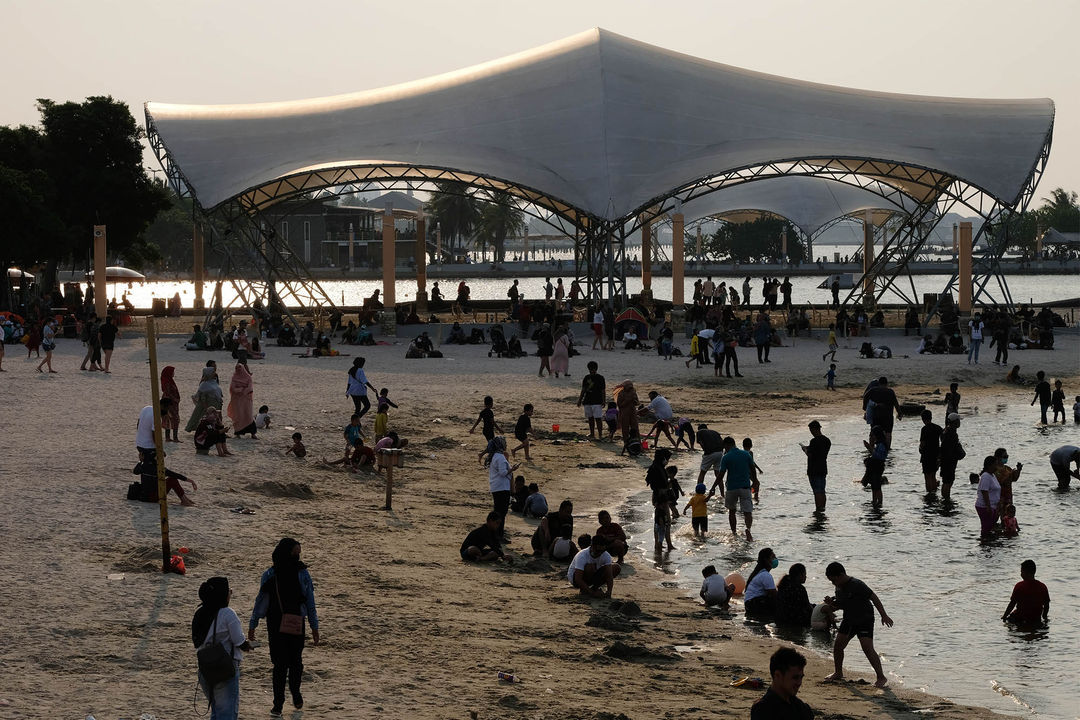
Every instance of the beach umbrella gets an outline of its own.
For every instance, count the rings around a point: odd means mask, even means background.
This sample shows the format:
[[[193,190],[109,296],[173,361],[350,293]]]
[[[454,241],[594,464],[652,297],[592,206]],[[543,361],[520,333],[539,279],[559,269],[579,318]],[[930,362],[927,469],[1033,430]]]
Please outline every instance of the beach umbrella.
[[[644,317],[636,308],[628,308],[617,316],[615,322],[620,323],[626,321],[632,321],[640,323],[643,325],[647,325],[646,319]]]
[[[8,311],[0,311],[0,318],[1,318],[22,324],[24,323],[24,318],[18,314]]]
[[[140,281],[145,281],[146,277],[142,274],[129,268],[118,266],[111,266],[106,268],[106,282],[110,283]],[[86,278],[91,281],[94,276],[94,271],[92,270],[86,273]]]
[[[19,279],[34,280],[35,276],[18,268],[13,267],[8,269],[8,277],[12,279]]]

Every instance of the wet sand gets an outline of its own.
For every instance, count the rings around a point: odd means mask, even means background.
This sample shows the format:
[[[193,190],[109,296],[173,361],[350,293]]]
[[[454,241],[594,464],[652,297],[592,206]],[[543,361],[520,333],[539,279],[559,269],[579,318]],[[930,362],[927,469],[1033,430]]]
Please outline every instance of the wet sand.
[[[866,380],[887,373],[902,399],[922,402],[957,379],[969,398],[987,388],[1000,392],[1006,368],[967,365],[962,355],[857,360],[854,339],[838,353],[838,392],[824,391],[821,337],[772,350],[772,363],[760,366],[747,348],[739,351],[744,378],[728,381],[649,353],[589,351],[571,359],[571,378],[537,379],[537,359],[489,360],[486,346],[444,347],[445,360],[403,361],[404,345],[342,349],[366,355],[369,379],[402,407],[390,415],[390,427],[410,439],[405,468],[396,473],[394,511],[386,512],[381,478],[324,468],[317,460],[340,453],[340,429],[352,411],[344,392],[349,358],[302,359],[273,346],[266,361],[252,361],[256,405],[269,404],[275,425],[256,439],[229,440],[235,458],[196,457],[188,433],[181,445],[167,444],[168,465],[198,482],[194,509],[170,505],[173,548],[188,546],[188,576],[161,576],[157,506],[123,500],[134,461],[134,423],[150,392],[142,338],[121,340],[111,376],[78,372],[82,349],[78,341],[60,340],[53,376],[40,375],[9,346],[0,394],[4,409],[5,501],[0,514],[0,563],[9,579],[0,589],[0,601],[7,610],[0,659],[9,679],[0,693],[0,718],[64,716],[176,717],[191,711],[196,665],[188,629],[201,580],[220,573],[231,577],[234,607],[246,625],[260,576],[279,537],[299,538],[316,584],[323,645],[305,651],[305,710],[294,717],[561,718],[745,717],[761,691],[728,688],[732,675],[767,676],[768,656],[779,646],[661,586],[662,573],[636,560],[616,585],[615,600],[636,602],[641,614],[612,613],[608,602],[580,600],[565,582],[565,568],[528,557],[533,522],[510,516],[512,563],[491,567],[465,566],[456,549],[491,507],[486,474],[475,461],[483,438],[467,434],[486,393],[496,396],[496,417],[508,434],[523,402],[535,403],[534,428],[561,425],[558,437],[545,432],[524,475],[540,484],[550,503],[574,499],[577,532],[595,530],[595,509],[617,507],[643,483],[645,460],[620,458],[610,444],[587,442],[576,400],[586,360],[597,359],[610,386],[629,376],[643,397],[653,387],[665,393],[679,414],[738,435],[805,422],[809,415],[854,413]],[[877,690],[865,682],[823,685],[830,664],[812,656],[801,696],[825,717],[981,718],[993,715],[909,690]],[[165,337],[159,349],[160,363],[175,365],[186,420],[201,364],[214,357],[226,387],[233,364],[225,353],[185,353],[179,337]],[[1026,375],[1043,368],[1076,394],[1080,345],[1075,334],[1059,333],[1059,350],[1014,352]],[[270,707],[270,673],[263,629],[263,646],[246,656],[241,681],[241,717],[263,717]],[[310,454],[301,462],[282,456],[293,428],[302,431]],[[856,680],[870,677],[852,650],[847,673]],[[497,670],[511,670],[525,681],[511,686],[495,679]],[[700,454],[678,453],[674,463],[694,464]],[[1030,401],[1030,387],[1016,388],[1017,402]],[[901,356],[904,344],[892,337],[886,342]],[[229,512],[240,505],[255,510],[253,516]],[[676,645],[705,648],[679,654]]]

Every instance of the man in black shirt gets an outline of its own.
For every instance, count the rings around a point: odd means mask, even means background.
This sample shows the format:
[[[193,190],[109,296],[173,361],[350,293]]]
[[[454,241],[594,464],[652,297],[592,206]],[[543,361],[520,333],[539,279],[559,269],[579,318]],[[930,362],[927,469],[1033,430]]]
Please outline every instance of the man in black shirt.
[[[921,414],[924,425],[920,433],[919,452],[927,493],[931,494],[936,493],[938,485],[936,474],[939,466],[941,438],[943,431],[942,427],[932,422],[932,412],[926,408]]]
[[[465,539],[460,549],[460,554],[463,561],[482,562],[500,561],[504,556],[501,547],[499,528],[503,518],[497,511],[491,511],[488,515],[485,524],[471,531]]]
[[[820,422],[813,420],[808,425],[812,438],[808,445],[799,444],[807,458],[807,476],[814,495],[816,512],[824,512],[826,505],[826,494],[827,458],[831,445],[831,440],[822,434]]]
[[[110,373],[110,366],[111,358],[114,348],[115,340],[119,333],[119,327],[115,325],[113,315],[108,315],[105,320],[105,324],[100,327],[99,334],[100,341],[104,356],[104,372]]]
[[[754,720],[810,720],[815,716],[811,707],[796,697],[803,681],[806,658],[792,648],[782,647],[775,652],[770,659],[771,686],[763,697],[752,706],[750,718]]]
[[[852,637],[857,637],[867,658],[876,673],[875,687],[882,688],[889,682],[883,672],[881,662],[873,643],[874,621],[874,606],[879,611],[883,625],[891,627],[893,622],[884,609],[877,595],[863,582],[846,574],[844,566],[838,562],[831,562],[826,569],[826,575],[836,588],[836,597],[827,597],[823,600],[829,605],[843,609],[844,614],[834,642],[834,672],[825,678],[825,682],[835,682],[843,679],[844,650]]]
[[[550,554],[554,541],[561,537],[573,537],[573,503],[569,500],[563,500],[557,512],[552,512],[542,519],[530,541],[535,555],[539,557]]]
[[[723,438],[719,432],[708,429],[706,423],[698,424],[697,442],[703,454],[697,484],[703,483],[706,474],[710,468],[718,478],[719,464],[723,454]]]
[[[893,413],[895,409],[896,419],[902,418],[902,413],[895,392],[889,387],[887,378],[883,376],[865,392],[863,398],[863,408],[865,412],[869,402],[874,402],[873,420],[872,425],[880,426],[885,434],[886,445],[891,448],[891,444],[893,424]]]
[[[587,364],[588,374],[583,378],[581,391],[577,404],[578,408],[584,406],[584,414],[589,426],[589,438],[603,437],[603,418],[605,409],[606,393],[605,377],[598,374],[598,362],[591,361]]]
[[[946,425],[940,437],[939,461],[940,467],[942,500],[947,500],[951,499],[951,488],[955,478],[955,472],[958,462],[963,459],[966,455],[957,433],[960,423],[960,416],[956,413],[949,413],[946,418]]]
[[[1039,370],[1036,375],[1037,379],[1037,383],[1034,390],[1035,394],[1031,403],[1032,407],[1037,399],[1040,403],[1041,415],[1041,421],[1043,425],[1048,424],[1047,417],[1047,410],[1051,406],[1052,394],[1050,383],[1046,380],[1044,371]]]

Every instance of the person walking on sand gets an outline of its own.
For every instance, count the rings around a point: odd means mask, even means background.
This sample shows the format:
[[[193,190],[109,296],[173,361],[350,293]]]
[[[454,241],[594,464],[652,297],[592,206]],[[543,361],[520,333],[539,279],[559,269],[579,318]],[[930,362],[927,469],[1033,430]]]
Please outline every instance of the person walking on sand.
[[[217,380],[216,368],[208,365],[202,369],[201,381],[192,399],[195,406],[185,428],[185,432],[192,432],[198,427],[207,409],[221,410],[223,405],[223,395],[222,390]]]
[[[566,327],[561,325],[556,331],[550,363],[550,370],[557,379],[560,373],[569,378],[570,337]]]
[[[165,441],[181,442],[178,437],[180,393],[174,379],[175,367],[170,365],[162,369],[160,390],[163,398],[168,398],[171,402],[162,418],[162,424]],[[170,429],[172,434],[170,438]]]
[[[598,363],[590,360],[587,364],[588,374],[582,379],[582,386],[577,403],[577,407],[584,407],[584,414],[589,426],[589,438],[603,438],[603,427],[604,405],[606,397],[606,389],[605,378],[598,373]]]
[[[253,610],[249,621],[248,640],[253,642],[260,618],[266,618],[270,658],[272,664],[273,704],[271,714],[280,718],[284,703],[285,686],[287,680],[294,708],[301,709],[304,705],[301,687],[303,668],[302,655],[305,643],[305,620],[310,624],[313,647],[320,644],[319,623],[316,610],[312,579],[306,565],[300,560],[301,544],[292,538],[283,538],[272,553],[272,566],[262,574]]]
[[[520,467],[519,462],[511,465],[506,456],[506,439],[498,435],[492,442],[493,450],[489,467],[489,489],[492,496],[493,511],[499,514],[499,522],[496,531],[500,538],[505,538],[505,518],[510,506],[513,472]]]
[[[553,372],[551,366],[551,357],[554,352],[554,339],[551,331],[550,324],[546,322],[542,324],[537,336],[537,354],[540,358],[540,364],[538,377],[543,377],[546,369],[549,375]]]
[[[257,431],[253,406],[253,382],[251,374],[244,362],[238,362],[235,367],[234,374],[230,383],[230,401],[226,412],[233,422],[234,436],[239,437],[244,434],[250,434],[254,440]]]
[[[351,398],[354,404],[356,414],[361,417],[371,408],[367,395],[368,388],[377,393],[379,391],[368,381],[364,368],[367,359],[363,357],[358,357],[353,360],[352,366],[348,373],[348,382],[346,394]]]
[[[54,374],[58,373],[53,368],[51,363],[53,350],[55,349],[55,337],[56,333],[55,326],[55,320],[50,318],[45,323],[42,329],[42,336],[41,347],[45,352],[45,358],[41,361],[37,367],[38,373],[43,372],[41,368],[44,366],[48,366],[48,373]]]
[[[101,348],[104,354],[104,363],[103,372],[110,373],[110,368],[111,358],[115,348],[115,341],[117,337],[121,335],[119,328],[114,322],[112,315],[106,317],[105,322],[100,328],[99,332],[99,336]]]
[[[232,594],[227,577],[215,576],[202,583],[198,592],[201,604],[194,614],[191,624],[191,639],[197,650],[214,643],[220,644],[231,659],[234,667],[232,677],[211,685],[200,671],[198,678],[199,683],[209,702],[211,720],[234,720],[238,717],[239,705],[239,668],[244,652],[254,649],[249,640],[245,640],[242,626],[235,612],[228,606]]]
[[[807,458],[807,477],[814,495],[816,513],[823,513],[826,507],[826,479],[828,472],[827,459],[831,446],[831,440],[822,433],[820,421],[814,420],[807,424],[812,436],[809,444],[800,446]]]
[[[873,636],[875,623],[874,610],[875,606],[880,615],[882,625],[892,628],[893,622],[886,612],[878,596],[864,583],[856,578],[849,576],[841,562],[831,562],[826,569],[826,576],[836,589],[836,595],[824,598],[825,604],[842,609],[844,613],[834,641],[834,672],[825,678],[825,682],[838,682],[844,679],[843,669],[844,651],[852,636],[857,637],[865,654],[876,674],[875,687],[882,688],[889,682],[883,672],[880,658],[874,647]]]

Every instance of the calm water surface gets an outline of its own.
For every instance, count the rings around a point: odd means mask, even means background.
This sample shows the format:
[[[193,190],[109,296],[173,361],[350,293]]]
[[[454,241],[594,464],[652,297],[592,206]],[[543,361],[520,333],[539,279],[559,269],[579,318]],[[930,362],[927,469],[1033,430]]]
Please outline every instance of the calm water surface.
[[[870,508],[870,495],[860,484],[866,426],[859,417],[818,416],[832,442],[826,519],[812,517],[813,501],[805,476],[805,457],[797,445],[810,439],[807,430],[754,435],[756,460],[763,469],[761,501],[755,513],[753,545],[732,539],[722,507],[715,503],[710,518],[711,537],[704,542],[694,540],[687,517],[676,525],[674,552],[658,556],[652,549],[651,511],[646,494],[638,495],[627,510],[638,553],[672,575],[670,583],[696,596],[702,566],[714,563],[722,575],[737,570],[748,576],[760,547],[771,546],[780,560],[775,581],[796,561],[808,567],[807,591],[813,603],[834,590],[823,574],[826,564],[835,559],[876,591],[896,625],[889,630],[878,624],[874,640],[892,683],[1005,712],[1049,718],[1080,717],[1080,570],[1077,522],[1080,511],[1080,487],[1059,493],[1047,457],[1059,445],[1080,444],[1080,425],[1037,426],[1035,410],[1019,398],[1005,402],[983,402],[962,408],[961,438],[968,455],[958,466],[952,504],[926,498],[917,453],[920,419],[908,417],[896,424],[882,512]],[[966,479],[998,445],[1008,448],[1011,462],[1025,465],[1014,491],[1020,536],[980,541],[974,489]],[[1034,633],[1018,632],[1000,621],[1022,562],[1029,557],[1038,563],[1037,578],[1047,584],[1052,598],[1049,627]],[[805,645],[813,651],[830,655],[831,641],[820,633],[784,634],[773,626],[747,623],[755,631]],[[682,488],[693,490],[700,453],[675,455]],[[853,675],[873,673],[856,643],[849,646],[844,668]],[[712,426],[740,440],[753,428]],[[741,603],[736,602],[732,617],[742,623]]]

